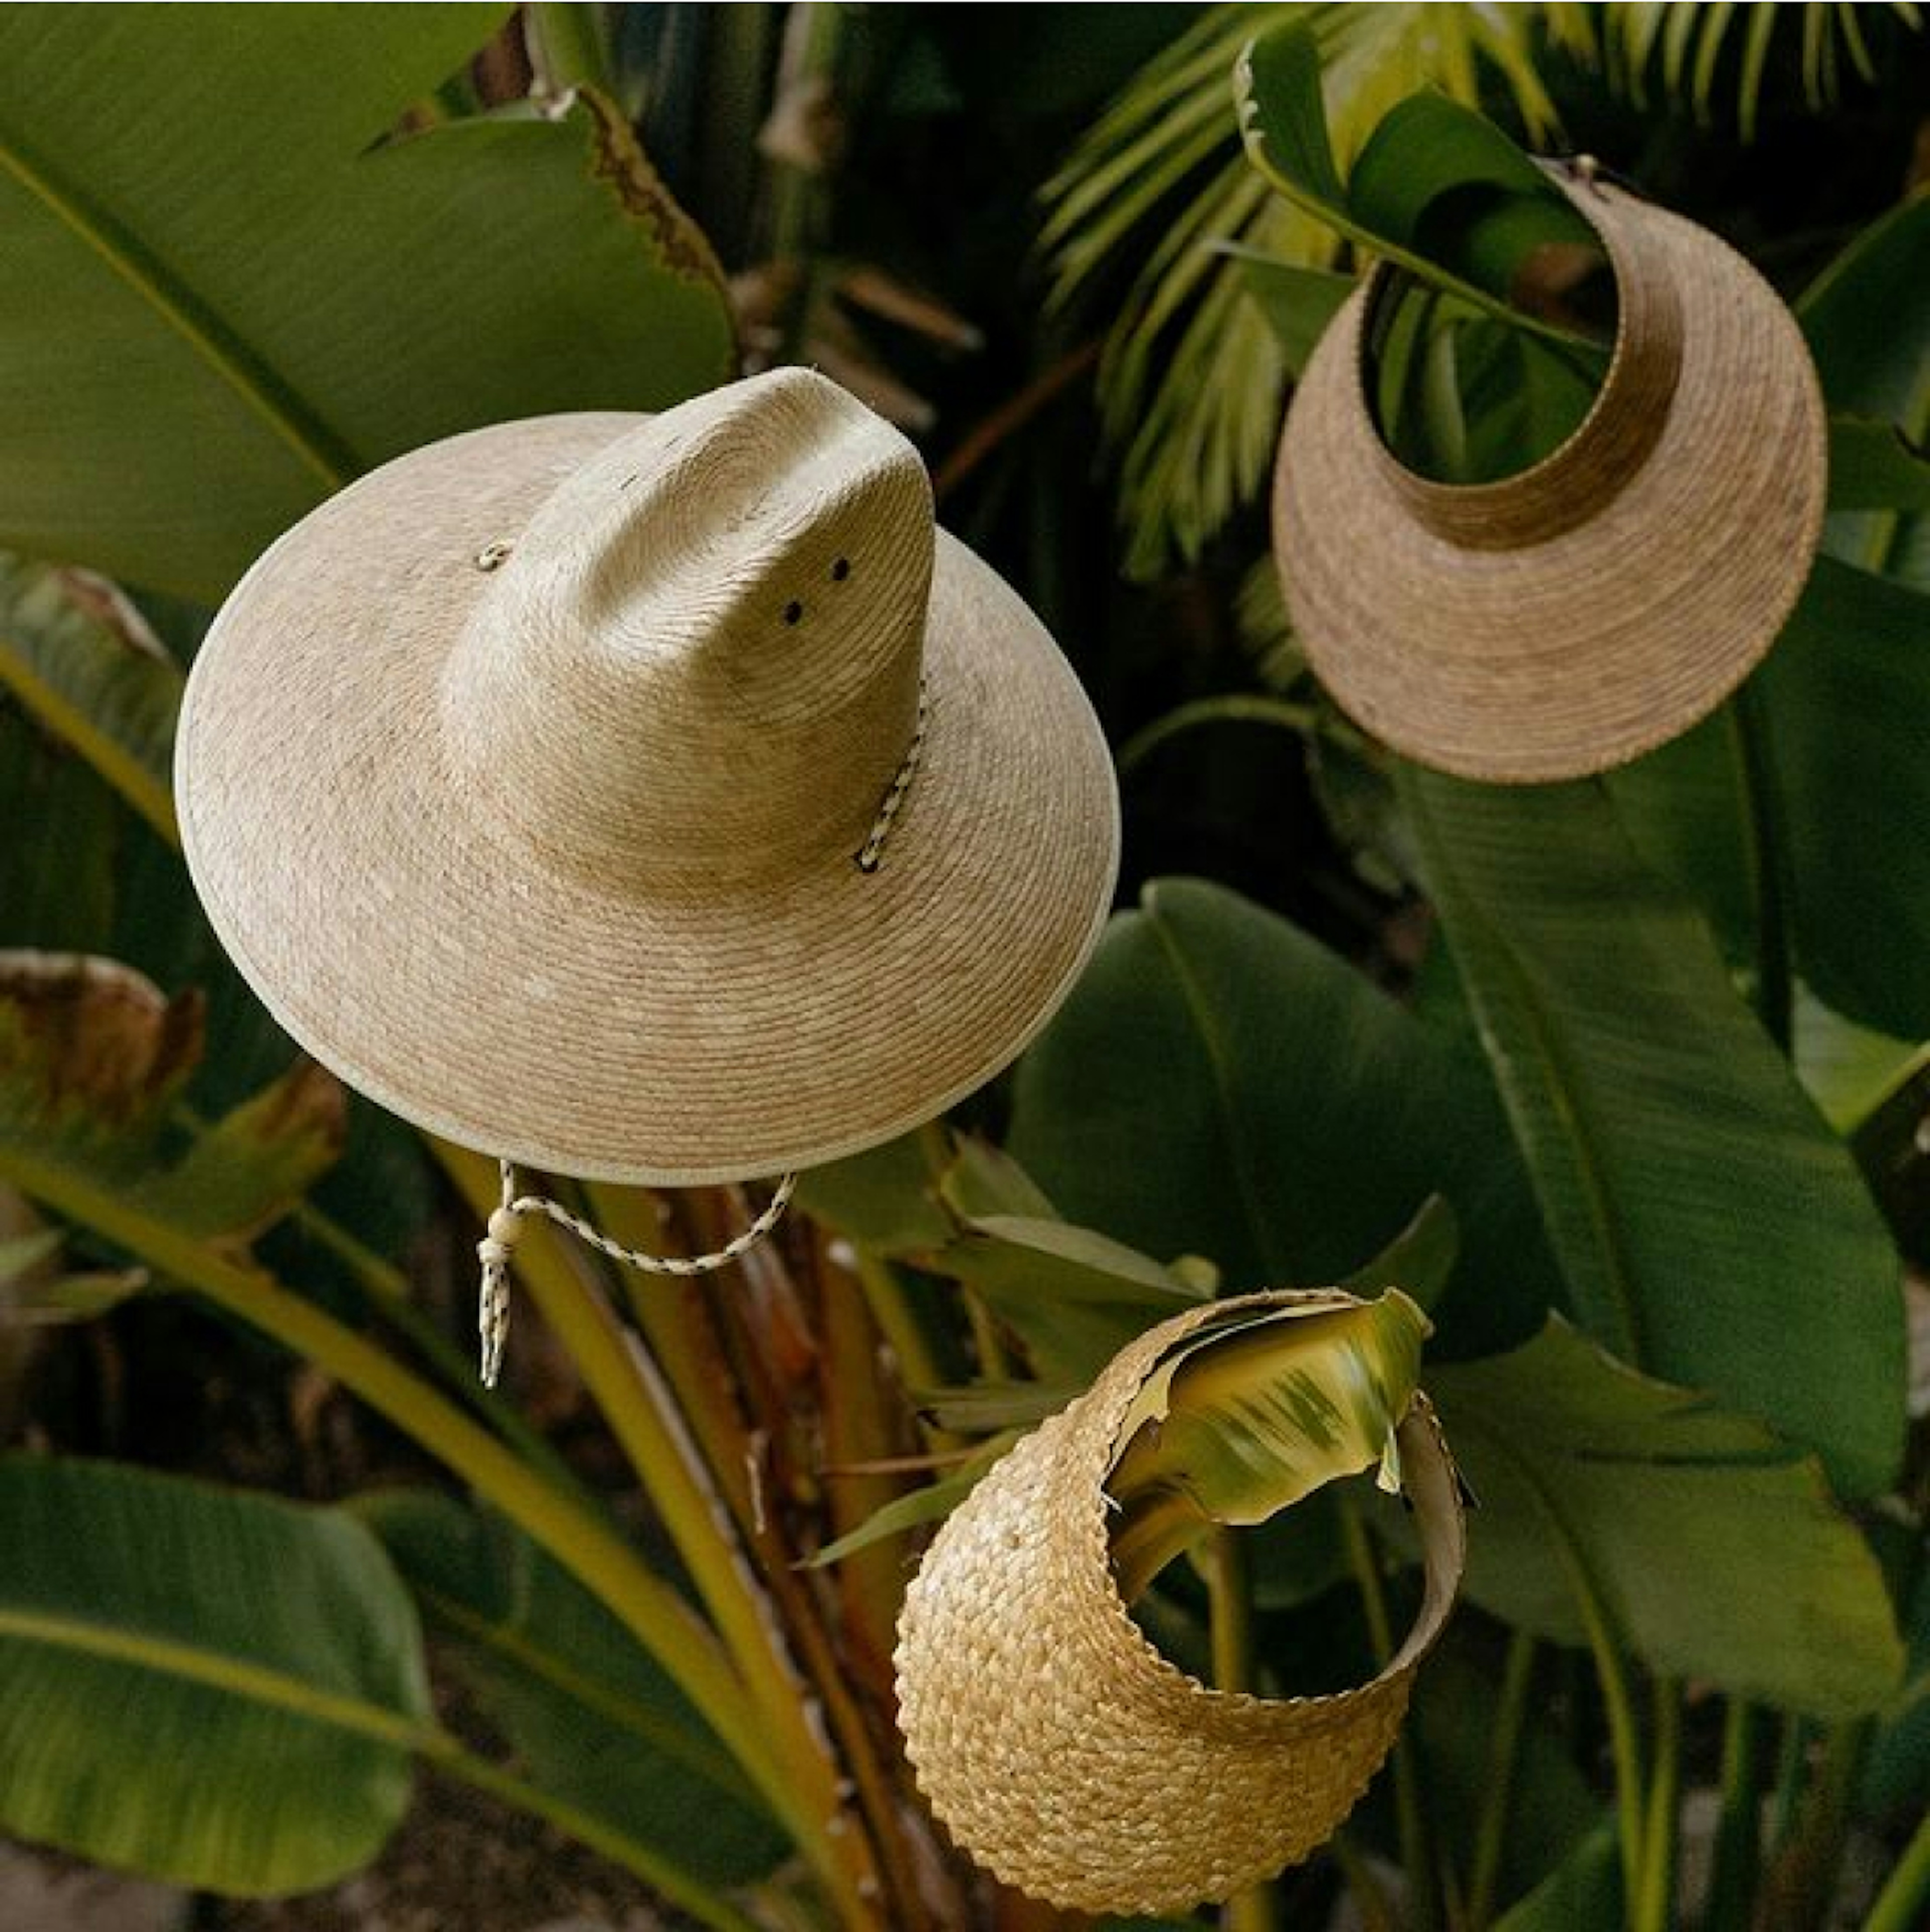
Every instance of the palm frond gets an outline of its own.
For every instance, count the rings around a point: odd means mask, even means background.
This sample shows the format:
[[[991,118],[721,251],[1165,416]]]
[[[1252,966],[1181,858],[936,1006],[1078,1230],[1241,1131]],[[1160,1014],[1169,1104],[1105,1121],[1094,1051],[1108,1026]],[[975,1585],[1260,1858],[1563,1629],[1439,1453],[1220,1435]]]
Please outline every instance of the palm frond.
[[[1827,106],[1835,98],[1844,61],[1865,80],[1874,78],[1875,69],[1857,7],[1846,0],[1793,8],[1761,0],[1743,6],[1728,0],[1638,0],[1600,9],[1602,60],[1611,82],[1639,103],[1646,100],[1651,72],[1659,68],[1663,92],[1706,122],[1716,118],[1716,88],[1724,55],[1740,32],[1741,46],[1735,102],[1737,131],[1746,141],[1754,136],[1768,58],[1779,28],[1785,34],[1800,25],[1801,76],[1805,97],[1812,107]],[[1921,26],[1920,10],[1910,0],[1890,0],[1888,10],[1914,29]]]
[[[1277,201],[1245,165],[1233,128],[1230,74],[1245,41],[1284,14],[1305,18],[1321,46],[1335,149],[1344,164],[1395,101],[1427,85],[1472,101],[1484,62],[1502,76],[1533,136],[1551,129],[1554,112],[1533,65],[1523,14],[1558,13],[1565,36],[1587,32],[1587,14],[1579,8],[1494,9],[1473,4],[1234,4],[1212,6],[1107,110],[1044,193],[1049,212],[1040,238],[1053,272],[1050,305],[1060,312],[1094,298],[1116,280],[1132,248],[1158,236],[1131,275],[1101,363],[1100,379],[1107,434],[1119,452],[1130,574],[1149,578],[1178,558],[1189,562],[1260,484],[1275,440],[1285,373],[1278,348],[1220,245],[1229,242],[1310,266],[1332,261],[1335,239],[1320,224]]]

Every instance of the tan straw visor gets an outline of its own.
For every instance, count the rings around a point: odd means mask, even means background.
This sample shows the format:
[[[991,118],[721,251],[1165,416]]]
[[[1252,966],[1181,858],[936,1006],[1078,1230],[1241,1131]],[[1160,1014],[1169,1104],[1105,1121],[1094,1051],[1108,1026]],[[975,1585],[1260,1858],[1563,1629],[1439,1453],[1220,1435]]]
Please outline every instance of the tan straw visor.
[[[771,1174],[854,1151],[929,1118],[1006,1064],[1068,990],[1104,919],[1116,862],[1118,812],[1108,752],[1078,682],[1036,618],[985,563],[934,525],[923,466],[898,434],[822,376],[787,369],[731,386],[658,417],[589,413],[500,424],[418,449],[347,488],[279,540],[228,600],[193,668],[177,748],[177,788],[188,862],[218,934],[273,1013],[317,1058],[401,1115],[464,1144],[533,1166],[593,1178],[679,1184]],[[893,790],[903,790],[874,870],[859,865]]]
[[[1617,281],[1620,320],[1612,363],[1590,415],[1565,444],[1530,470],[1490,484],[1444,486],[1407,472],[1385,448],[1366,399],[1365,332],[1392,284],[1384,266],[1343,306],[1316,349],[1290,409],[1279,453],[1274,502],[1275,548],[1290,614],[1316,672],[1343,708],[1370,731],[1422,763],[1478,780],[1552,781],[1604,770],[1683,732],[1730,694],[1772,644],[1808,576],[1827,488],[1826,419],[1812,366],[1793,317],[1749,264],[1705,230],[1605,183],[1557,177],[1602,238]]]
[[[1223,1898],[1305,1856],[1338,1827],[1385,1758],[1405,1712],[1414,1670],[1446,1622],[1464,1563],[1464,1533],[1458,1480],[1429,1405],[1419,1395],[1399,1431],[1402,1466],[1422,1545],[1426,1588],[1416,1623],[1395,1657],[1370,1683],[1338,1694],[1275,1701],[1206,1688],[1164,1660],[1133,1622],[1114,1584],[1105,1489],[1123,1421],[1146,1376],[1177,1340],[1231,1310],[1354,1298],[1335,1291],[1278,1291],[1209,1304],[1151,1329],[1119,1354],[1086,1393],[1024,1439],[987,1474],[935,1538],[907,1594],[897,1650],[901,1727],[922,1792],[959,1845],[1008,1883],[1061,1906],[1095,1913],[1164,1913]]]

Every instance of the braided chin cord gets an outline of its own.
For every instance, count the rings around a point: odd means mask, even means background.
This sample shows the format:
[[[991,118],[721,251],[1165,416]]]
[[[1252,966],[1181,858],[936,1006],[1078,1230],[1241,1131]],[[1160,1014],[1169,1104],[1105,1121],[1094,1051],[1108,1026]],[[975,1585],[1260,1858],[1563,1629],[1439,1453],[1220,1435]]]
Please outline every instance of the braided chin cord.
[[[794,1172],[783,1175],[766,1208],[740,1232],[716,1251],[693,1256],[668,1256],[626,1248],[546,1196],[517,1194],[515,1166],[507,1158],[499,1160],[502,1202],[489,1217],[487,1233],[476,1250],[481,1267],[478,1324],[481,1346],[480,1377],[484,1388],[496,1387],[508,1330],[510,1303],[508,1265],[528,1216],[541,1216],[568,1229],[584,1243],[623,1264],[648,1274],[682,1277],[697,1276],[728,1266],[766,1238],[775,1227],[789,1206],[798,1178]]]
[[[666,1256],[628,1248],[610,1238],[548,1196],[517,1194],[516,1166],[505,1156],[499,1160],[502,1202],[489,1217],[486,1234],[476,1248],[481,1268],[478,1316],[480,1382],[490,1389],[497,1384],[510,1320],[510,1262],[528,1216],[544,1216],[615,1261],[644,1273],[679,1277],[699,1276],[729,1265],[768,1236],[783,1216],[795,1192],[796,1172],[783,1174],[767,1206],[745,1228],[716,1251],[694,1256]],[[903,806],[923,752],[929,713],[928,693],[922,680],[913,732],[907,751],[887,790],[870,832],[853,862],[867,875],[879,870],[886,842]]]

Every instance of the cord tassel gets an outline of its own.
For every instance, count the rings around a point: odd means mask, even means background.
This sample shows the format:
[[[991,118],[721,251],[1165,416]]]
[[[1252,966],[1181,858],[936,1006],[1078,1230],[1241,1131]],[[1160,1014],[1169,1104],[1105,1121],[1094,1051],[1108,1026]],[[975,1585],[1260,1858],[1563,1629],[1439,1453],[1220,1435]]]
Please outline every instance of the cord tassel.
[[[517,1195],[515,1166],[505,1158],[499,1162],[502,1189],[502,1203],[492,1213],[477,1252],[481,1267],[478,1314],[480,1378],[485,1388],[496,1386],[508,1328],[510,1303],[509,1265],[526,1216],[540,1215],[566,1228],[588,1245],[618,1262],[645,1273],[687,1278],[713,1272],[733,1262],[770,1234],[786,1212],[795,1190],[798,1175],[788,1172],[779,1180],[771,1201],[754,1220],[718,1250],[694,1256],[666,1256],[624,1247],[547,1196]]]
[[[510,1308],[509,1264],[515,1243],[522,1232],[522,1222],[513,1208],[507,1204],[491,1213],[485,1237],[477,1246],[481,1268],[478,1307],[480,1352],[479,1374],[483,1387],[493,1389],[497,1384],[508,1326]]]

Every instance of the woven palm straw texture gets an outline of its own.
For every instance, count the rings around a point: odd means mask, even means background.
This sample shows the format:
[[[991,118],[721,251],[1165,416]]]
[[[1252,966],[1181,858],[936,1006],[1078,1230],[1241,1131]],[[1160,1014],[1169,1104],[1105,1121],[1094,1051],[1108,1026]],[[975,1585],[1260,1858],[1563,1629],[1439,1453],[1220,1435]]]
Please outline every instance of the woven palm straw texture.
[[[1024,603],[966,547],[935,528],[923,466],[902,437],[822,376],[787,369],[730,386],[655,418],[605,413],[541,418],[463,434],[403,457],[328,502],[271,549],[232,595],[195,666],[176,754],[184,841],[201,895],[229,951],[287,1030],[355,1085],[421,1125],[528,1166],[590,1177],[675,1184],[772,1174],[853,1152],[931,1118],[1011,1059],[1070,987],[1104,919],[1117,853],[1117,806],[1104,740],[1071,671]],[[875,872],[856,862],[913,737],[922,680],[929,712],[916,766]]]
[[[1368,406],[1366,365],[1377,312],[1398,290],[1384,266],[1342,308],[1311,358],[1282,435],[1273,500],[1275,549],[1289,610],[1315,670],[1344,710],[1377,736],[1422,763],[1480,781],[1526,783],[1605,770],[1682,733],[1728,697],[1770,646],[1807,578],[1827,496],[1827,419],[1807,350],[1789,311],[1746,261],[1705,230],[1604,183],[1563,180],[1571,200],[1599,232],[1617,280],[1620,320],[1611,363],[1590,412],[1566,443],[1529,470],[1488,484],[1446,486],[1409,472],[1384,446]]]
[[[1463,1565],[1464,1532],[1458,1484],[1430,1406],[1419,1395],[1399,1431],[1406,1483],[1423,1539],[1426,1594],[1416,1626],[1397,1654],[1371,1683],[1337,1695],[1275,1701],[1207,1688],[1164,1659],[1134,1624],[1116,1588],[1110,1562],[1105,1482],[1119,1449],[1118,1431],[1136,1394],[1162,1354],[1194,1328],[1234,1307],[1352,1300],[1340,1292],[1278,1292],[1209,1304],[1152,1329],[1119,1354],[1086,1393],[1023,1440],[984,1478],[935,1539],[907,1597],[897,1653],[901,1727],[922,1791],[959,1846],[1005,1882],[1060,1906],[1095,1912],[1161,1912],[1221,1898],[1306,1856],[1339,1826],[1384,1759],[1405,1712],[1413,1670],[1444,1624]]]

